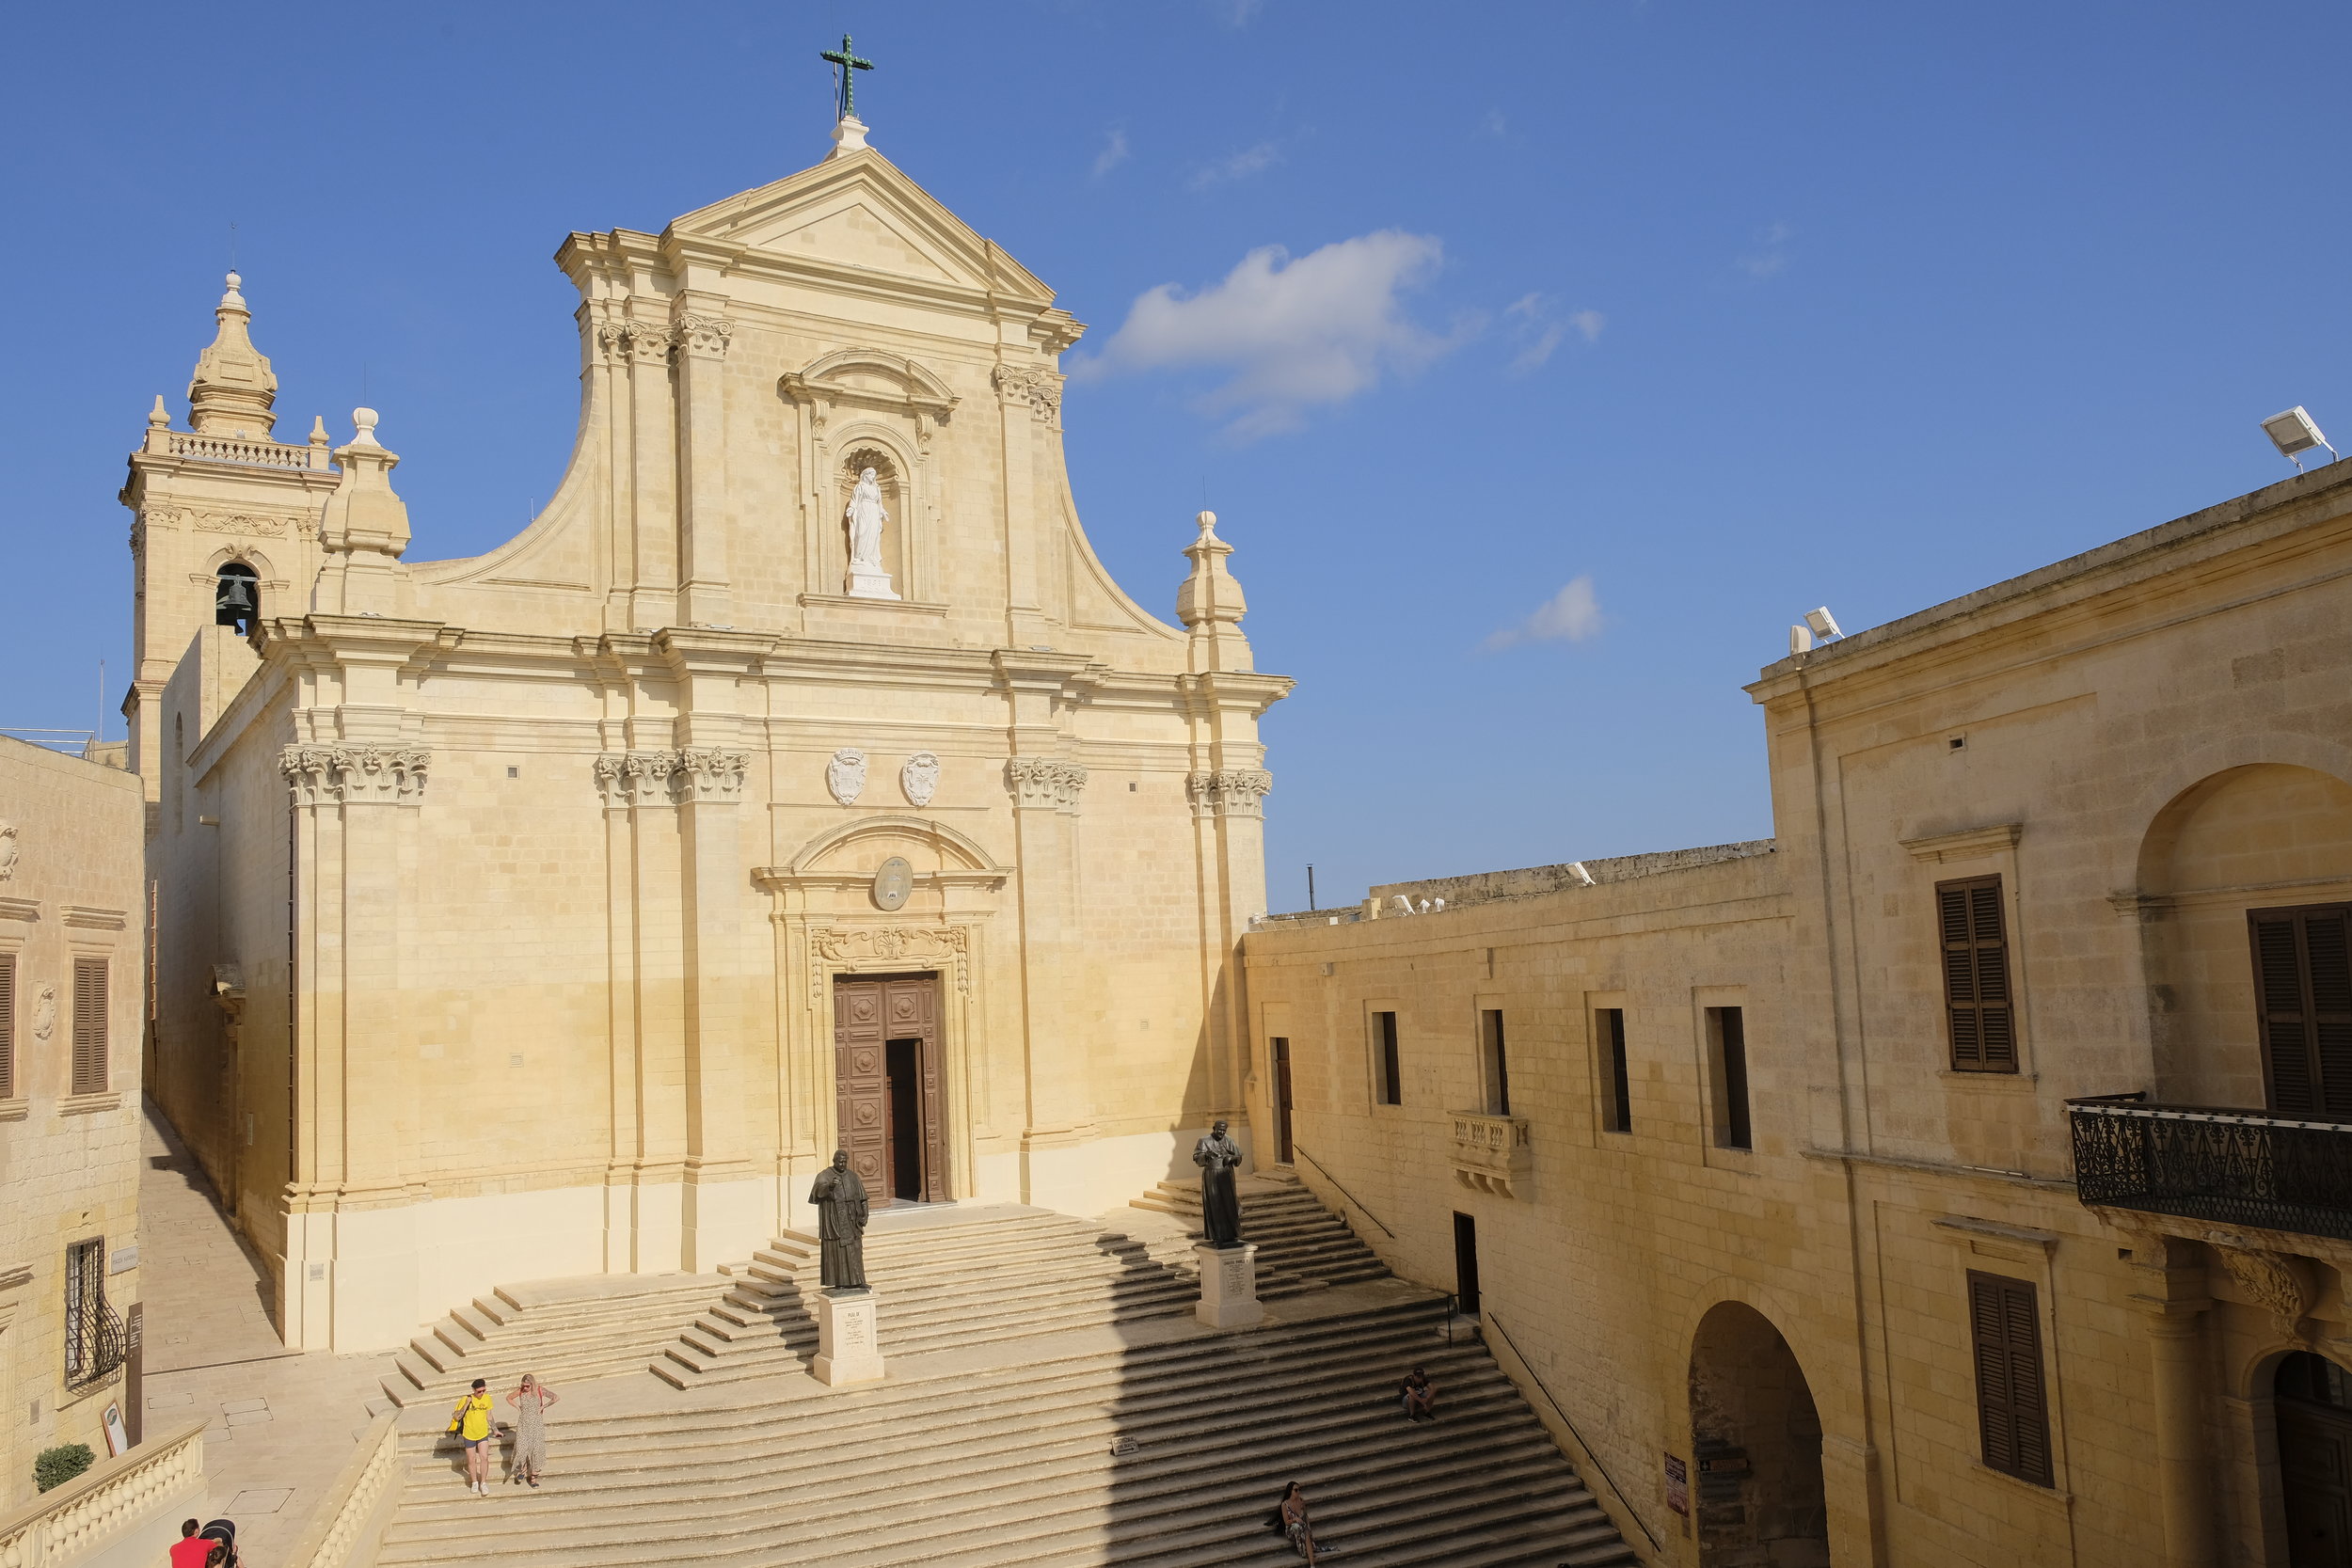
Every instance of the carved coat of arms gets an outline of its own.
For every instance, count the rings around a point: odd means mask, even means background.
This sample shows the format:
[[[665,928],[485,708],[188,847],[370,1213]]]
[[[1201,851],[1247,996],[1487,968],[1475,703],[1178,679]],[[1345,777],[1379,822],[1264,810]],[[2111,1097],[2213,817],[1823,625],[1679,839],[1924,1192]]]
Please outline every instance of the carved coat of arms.
[[[925,751],[912,754],[899,770],[901,786],[907,800],[917,807],[929,806],[934,796],[941,769],[940,758],[934,753]]]
[[[866,778],[866,756],[861,750],[845,748],[834,752],[827,767],[826,779],[828,789],[838,803],[847,806],[854,803],[862,793]]]

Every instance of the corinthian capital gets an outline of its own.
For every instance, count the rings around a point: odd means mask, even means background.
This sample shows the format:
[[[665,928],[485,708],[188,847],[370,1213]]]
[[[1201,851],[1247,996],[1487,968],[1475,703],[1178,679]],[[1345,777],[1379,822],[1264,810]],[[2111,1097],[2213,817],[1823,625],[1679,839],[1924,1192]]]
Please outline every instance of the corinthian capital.
[[[685,352],[698,356],[718,358],[725,356],[736,325],[723,318],[687,312],[678,318],[674,336],[679,347]]]
[[[1241,817],[1262,817],[1263,798],[1272,788],[1271,773],[1255,769],[1198,770],[1187,776],[1187,794],[1197,815]]]
[[[1074,812],[1088,776],[1088,770],[1080,765],[1054,758],[1039,757],[1014,757],[1007,763],[1007,782],[1019,808],[1050,808]]]
[[[993,372],[994,386],[1008,404],[1027,404],[1035,420],[1049,423],[1057,419],[1060,406],[1063,378],[1057,373],[1040,369],[999,364]]]
[[[431,753],[414,747],[293,745],[284,749],[279,765],[295,804],[306,806],[362,803],[414,803],[421,800],[426,781]]]

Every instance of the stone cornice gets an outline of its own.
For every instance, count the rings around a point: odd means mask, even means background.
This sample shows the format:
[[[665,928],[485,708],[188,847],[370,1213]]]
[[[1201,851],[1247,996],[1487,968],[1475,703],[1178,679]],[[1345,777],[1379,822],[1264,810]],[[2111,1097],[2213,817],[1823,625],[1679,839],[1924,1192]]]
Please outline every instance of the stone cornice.
[[[1915,861],[1938,863],[1951,861],[1984,858],[2016,847],[2022,832],[2021,824],[2008,823],[1899,841]]]

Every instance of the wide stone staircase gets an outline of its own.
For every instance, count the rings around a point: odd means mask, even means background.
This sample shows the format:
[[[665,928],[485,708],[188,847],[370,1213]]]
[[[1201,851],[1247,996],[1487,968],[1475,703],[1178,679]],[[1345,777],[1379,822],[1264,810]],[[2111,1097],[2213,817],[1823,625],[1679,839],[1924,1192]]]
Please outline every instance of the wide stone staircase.
[[[551,1384],[605,1377],[639,1370],[676,1335],[678,1321],[710,1300],[727,1282],[718,1275],[669,1275],[589,1276],[504,1286],[451,1313],[400,1354],[381,1387],[393,1404],[404,1406],[445,1401],[453,1404],[479,1375],[501,1385],[501,1395],[526,1370]]]
[[[681,1315],[724,1290],[647,1376],[575,1384],[550,1419],[551,1465],[540,1489],[469,1494],[437,1411],[405,1419],[404,1491],[374,1560],[379,1568],[623,1568],[688,1562],[720,1568],[1210,1568],[1297,1560],[1263,1518],[1288,1480],[1306,1483],[1321,1540],[1343,1563],[1391,1568],[1606,1568],[1637,1560],[1510,1383],[1473,1337],[1448,1327],[1446,1298],[1394,1278],[1301,1188],[1254,1180],[1245,1185],[1245,1231],[1260,1243],[1270,1317],[1251,1331],[1213,1333],[1190,1316],[1197,1295],[1182,1183],[1098,1223],[1014,1206],[878,1212],[866,1245],[891,1376],[881,1384],[827,1390],[803,1370],[815,1337],[800,1300],[817,1288],[803,1243],[789,1236],[695,1303],[677,1278],[662,1288]],[[526,1332],[532,1311],[584,1348],[596,1321],[578,1299],[536,1301],[500,1326],[508,1367],[564,1365]],[[1436,1423],[1405,1421],[1393,1389],[1411,1365],[1426,1367],[1442,1394]]]

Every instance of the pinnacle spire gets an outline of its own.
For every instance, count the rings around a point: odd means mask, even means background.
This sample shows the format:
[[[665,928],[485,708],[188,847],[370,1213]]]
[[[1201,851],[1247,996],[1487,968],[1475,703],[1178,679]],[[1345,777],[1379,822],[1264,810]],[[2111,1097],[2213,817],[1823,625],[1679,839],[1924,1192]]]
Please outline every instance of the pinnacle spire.
[[[242,435],[256,439],[268,439],[274,426],[273,405],[278,384],[269,360],[253,346],[248,334],[251,312],[240,291],[243,278],[233,270],[226,277],[226,289],[215,310],[216,339],[199,356],[188,388],[192,430],[203,434]]]

